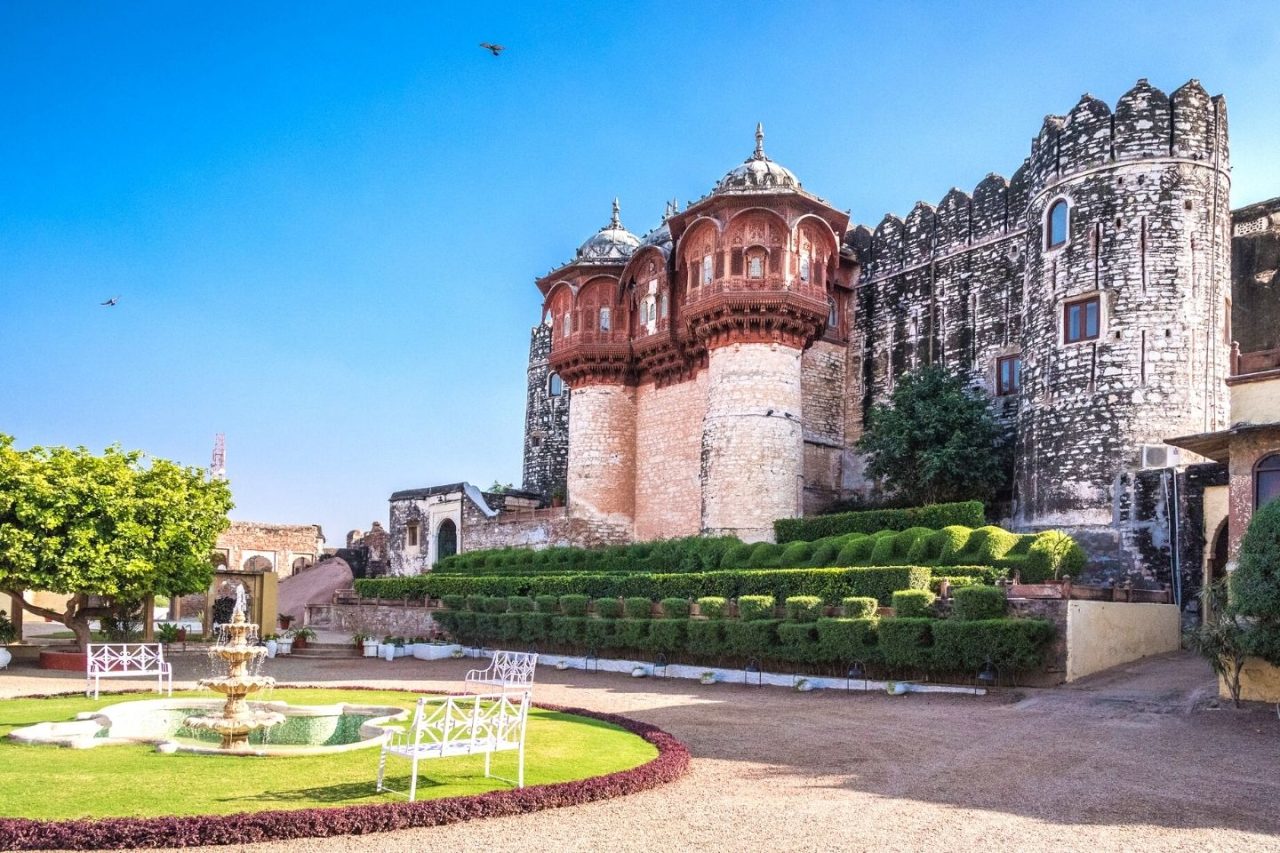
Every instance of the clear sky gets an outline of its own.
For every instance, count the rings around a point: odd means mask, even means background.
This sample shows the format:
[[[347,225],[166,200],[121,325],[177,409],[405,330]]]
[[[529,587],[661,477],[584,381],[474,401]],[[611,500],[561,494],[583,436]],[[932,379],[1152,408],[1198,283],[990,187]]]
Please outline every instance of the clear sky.
[[[1046,113],[1066,113],[1086,90],[1112,103],[1141,76],[1169,93],[1192,76],[1229,100],[1236,206],[1280,195],[1280,17],[1269,2],[760,3],[726,2],[532,4],[393,2],[85,2],[9,0],[0,4],[0,430],[30,444],[121,445],[206,466],[216,432],[224,432],[238,518],[323,525],[330,544],[386,515],[391,490],[458,481],[519,483],[528,332],[540,315],[533,277],[570,258],[576,246],[608,220],[610,200],[620,196],[624,224],[639,234],[656,225],[666,198],[695,199],[752,151],[755,122],[765,122],[768,154],[796,172],[807,188],[873,225],[889,210],[904,216],[919,198],[937,203],[953,184],[969,191],[990,171],[1012,174]],[[498,59],[477,46],[484,40],[509,47]]]

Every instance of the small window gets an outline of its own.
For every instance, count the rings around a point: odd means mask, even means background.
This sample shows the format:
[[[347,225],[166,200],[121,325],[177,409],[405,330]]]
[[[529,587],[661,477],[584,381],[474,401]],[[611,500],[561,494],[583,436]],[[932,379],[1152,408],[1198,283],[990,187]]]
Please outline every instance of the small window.
[[[602,331],[606,331],[610,330],[610,323],[611,319],[610,314],[610,308],[606,307],[602,307],[599,311],[599,329]]]
[[[806,282],[810,281],[811,269],[811,260],[808,254],[802,254],[800,259],[799,270],[800,280]]]
[[[571,334],[571,326],[572,322],[571,317],[571,312],[566,311],[562,319],[562,335],[566,337]]]
[[[997,359],[997,395],[1002,396],[1014,394],[1020,390],[1020,356],[1010,356]]]
[[[710,284],[712,281],[712,258],[709,254],[704,256],[702,262],[702,284]]]
[[[829,310],[827,322],[828,331],[835,331],[838,327],[839,320],[837,303],[834,298],[828,298],[828,306]]]
[[[730,269],[731,276],[739,276],[743,275],[743,250],[740,248],[734,248],[731,250]]]
[[[649,322],[649,301],[647,299],[641,301],[639,308],[639,322],[641,326],[647,326]]]
[[[564,389],[563,382],[557,373],[551,373],[548,380],[548,392],[550,396],[557,397],[562,395]]]
[[[1271,501],[1280,498],[1280,453],[1274,453],[1262,458],[1255,470],[1255,511]]]
[[[748,256],[747,267],[747,274],[749,278],[756,279],[760,279],[764,277],[764,258],[762,254],[754,253]]]
[[[1058,199],[1050,208],[1047,219],[1047,229],[1046,247],[1051,249],[1065,245],[1068,238],[1069,214],[1069,207],[1066,199]]]
[[[662,319],[666,319],[668,315],[668,302],[666,293],[661,293],[658,300],[659,316]]]
[[[1096,296],[1064,304],[1064,343],[1068,344],[1098,339],[1100,333],[1100,299]]]
[[[415,548],[419,547],[419,529],[417,523],[409,523],[405,529],[405,543],[407,548]]]

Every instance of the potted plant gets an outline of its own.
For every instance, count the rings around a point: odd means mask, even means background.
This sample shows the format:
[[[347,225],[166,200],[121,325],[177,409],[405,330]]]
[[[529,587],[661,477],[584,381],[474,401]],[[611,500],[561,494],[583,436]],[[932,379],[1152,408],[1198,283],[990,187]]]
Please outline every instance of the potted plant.
[[[158,623],[156,627],[156,637],[157,641],[166,646],[179,640],[180,630],[175,623],[164,622],[166,623]]]
[[[287,655],[291,654],[293,646],[294,638],[289,631],[277,637],[277,656]]]
[[[290,627],[294,619],[293,615],[290,614],[280,613],[277,618],[278,618],[279,627],[283,630],[287,631]]]
[[[462,659],[465,655],[465,651],[459,646],[453,649],[450,653],[450,657],[454,659]]]
[[[268,658],[275,658],[278,652],[278,634],[270,633],[265,635],[261,638],[267,650],[267,654]]]
[[[699,678],[700,683],[704,685],[710,685],[716,683],[716,674],[712,671],[704,671]]]
[[[8,617],[6,611],[0,610],[0,669],[6,668],[12,659],[12,655],[5,646],[13,642],[17,639],[17,632],[15,627]]]
[[[293,629],[289,632],[293,640],[293,645],[295,649],[301,649],[305,648],[308,642],[315,640],[317,636],[314,631],[306,626]]]
[[[410,654],[404,636],[397,636],[393,638],[392,644],[394,648],[394,656],[398,658]]]
[[[813,691],[814,687],[813,683],[808,678],[800,678],[795,682],[794,689],[798,692],[809,692]]]

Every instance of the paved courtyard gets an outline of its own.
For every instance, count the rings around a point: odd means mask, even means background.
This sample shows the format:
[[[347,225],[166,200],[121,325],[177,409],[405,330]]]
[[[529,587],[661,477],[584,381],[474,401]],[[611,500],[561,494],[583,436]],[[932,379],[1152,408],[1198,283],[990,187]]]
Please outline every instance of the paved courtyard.
[[[538,700],[625,714],[658,725],[685,741],[694,756],[693,771],[678,783],[630,797],[525,816],[385,834],[245,846],[254,851],[393,851],[511,849],[560,851],[722,849],[765,850],[1280,850],[1280,721],[1271,709],[1240,711],[1212,708],[1213,680],[1202,660],[1178,653],[1122,668],[1067,688],[1007,692],[993,697],[816,693],[662,680],[539,669]],[[354,684],[424,691],[454,689],[471,662],[279,659],[267,667],[284,684]],[[83,680],[29,668],[0,672],[0,697],[78,689]],[[208,672],[204,655],[176,656],[176,676],[184,687]],[[322,779],[304,779],[300,788],[324,784]]]

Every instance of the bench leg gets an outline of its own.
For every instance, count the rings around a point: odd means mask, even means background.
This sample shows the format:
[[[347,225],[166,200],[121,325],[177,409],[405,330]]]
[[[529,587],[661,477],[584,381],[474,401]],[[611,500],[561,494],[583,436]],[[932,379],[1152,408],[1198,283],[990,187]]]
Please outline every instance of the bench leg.
[[[487,779],[491,774],[491,752],[486,751],[484,754],[484,774]]]
[[[525,748],[522,740],[518,750],[517,788],[524,788],[524,768]]]
[[[377,774],[376,790],[380,793],[384,790],[383,785],[384,776],[387,758],[387,753],[385,747],[381,751]]]
[[[409,802],[414,802],[416,799],[416,790],[418,779],[418,764],[419,758],[416,752],[411,763],[411,778],[409,792]]]

